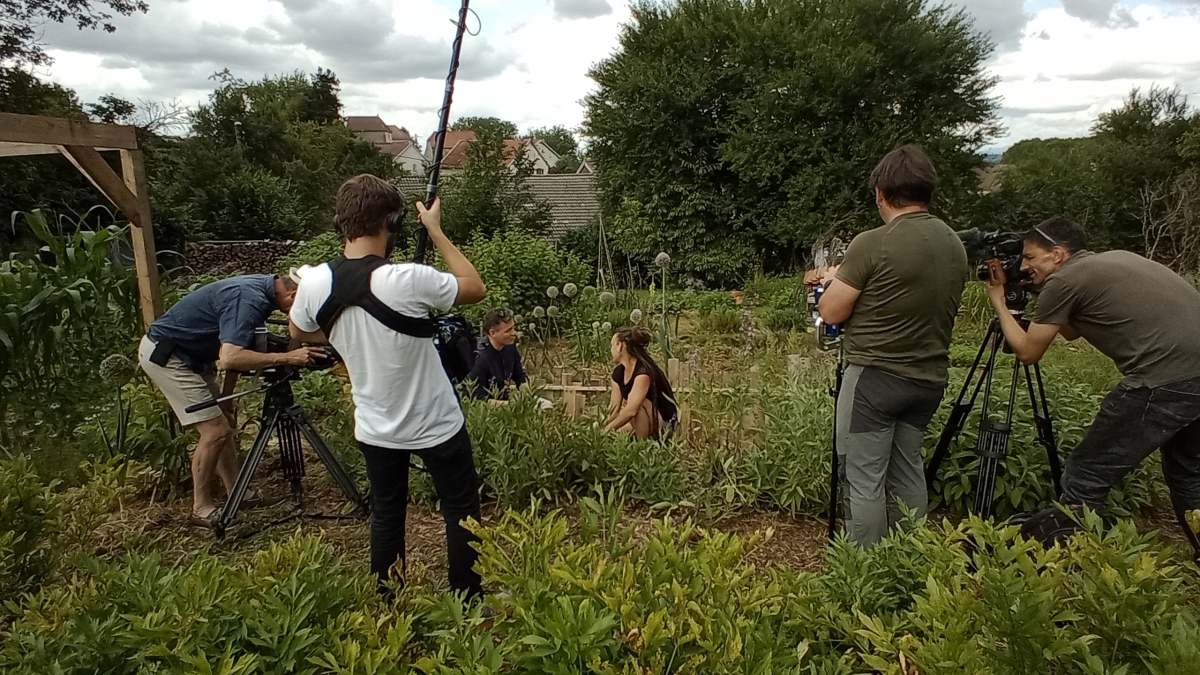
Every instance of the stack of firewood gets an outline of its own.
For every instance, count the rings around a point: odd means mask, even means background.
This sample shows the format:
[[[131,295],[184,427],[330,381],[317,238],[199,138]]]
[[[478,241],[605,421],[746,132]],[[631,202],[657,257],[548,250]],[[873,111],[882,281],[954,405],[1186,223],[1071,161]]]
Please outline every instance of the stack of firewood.
[[[278,260],[293,251],[300,242],[290,241],[255,240],[257,241],[207,241],[188,243],[186,249],[186,263],[194,275],[226,276],[233,274],[261,274],[278,272]]]

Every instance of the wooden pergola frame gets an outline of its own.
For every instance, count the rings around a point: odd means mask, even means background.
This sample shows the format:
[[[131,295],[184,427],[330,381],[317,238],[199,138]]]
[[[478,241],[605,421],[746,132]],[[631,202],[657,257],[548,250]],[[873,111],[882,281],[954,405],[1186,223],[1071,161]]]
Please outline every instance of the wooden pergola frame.
[[[146,183],[143,155],[138,148],[135,127],[49,117],[0,113],[0,157],[60,153],[82,172],[104,196],[116,206],[131,224],[131,239],[138,282],[140,307],[144,325],[148,327],[163,311],[163,307]],[[119,151],[122,175],[118,175],[101,156],[101,151]]]

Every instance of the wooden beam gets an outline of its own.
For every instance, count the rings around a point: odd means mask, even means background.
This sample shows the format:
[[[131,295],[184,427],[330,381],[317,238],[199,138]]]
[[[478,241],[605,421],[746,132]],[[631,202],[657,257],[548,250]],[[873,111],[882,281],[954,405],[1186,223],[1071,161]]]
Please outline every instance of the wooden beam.
[[[122,173],[125,186],[135,196],[139,217],[130,229],[131,242],[134,253],[135,265],[138,281],[140,305],[144,325],[146,329],[163,311],[163,304],[150,211],[143,156],[141,150],[121,150]]]
[[[21,143],[10,143],[0,142],[0,157],[25,156],[33,155],[56,154],[59,152],[57,146],[52,145]]]
[[[141,225],[141,213],[137,198],[94,148],[83,146],[64,145],[61,151],[127,218],[133,225]]]
[[[72,119],[4,113],[0,113],[0,142],[53,145],[67,145],[137,150],[136,128],[131,126],[104,124]]]

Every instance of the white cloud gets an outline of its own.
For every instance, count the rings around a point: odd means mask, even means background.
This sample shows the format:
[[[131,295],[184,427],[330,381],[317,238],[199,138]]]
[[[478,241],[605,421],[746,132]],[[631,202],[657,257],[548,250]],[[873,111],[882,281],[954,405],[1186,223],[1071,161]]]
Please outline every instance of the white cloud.
[[[1059,8],[1040,11],[1027,27],[1031,35],[1048,34],[1050,39],[1027,38],[1019,51],[999,57],[992,68],[1002,79],[995,92],[1003,99],[1001,114],[1010,134],[994,144],[1002,148],[1024,138],[1086,135],[1098,115],[1119,106],[1134,87],[1177,86],[1186,94],[1200,95],[1200,16],[1142,4],[1129,10],[1138,27],[1126,28],[1117,23],[1086,21]]]
[[[378,114],[425,137],[435,128],[459,0],[153,0],[149,14],[115,19],[119,31],[110,34],[51,24],[44,37],[55,60],[50,77],[77,90],[85,102],[110,92],[131,99],[179,99],[193,105],[206,99],[214,85],[209,76],[226,67],[245,80],[286,72],[332,68],[342,80],[346,114]],[[1003,148],[1022,138],[1085,135],[1097,115],[1120,104],[1133,86],[1178,85],[1186,93],[1200,96],[1200,0],[1165,0],[1162,5],[1124,3],[1116,0],[952,0],[949,6],[964,8],[999,47],[987,67],[1002,79],[995,92],[1000,99],[1002,121],[1010,133],[994,145]],[[617,48],[621,23],[629,20],[628,0],[472,0],[483,33],[466,37],[452,115],[496,115],[516,122],[523,129],[551,124],[580,125],[583,114],[582,100],[594,87],[586,71]],[[478,24],[473,15],[467,23],[473,32]]]

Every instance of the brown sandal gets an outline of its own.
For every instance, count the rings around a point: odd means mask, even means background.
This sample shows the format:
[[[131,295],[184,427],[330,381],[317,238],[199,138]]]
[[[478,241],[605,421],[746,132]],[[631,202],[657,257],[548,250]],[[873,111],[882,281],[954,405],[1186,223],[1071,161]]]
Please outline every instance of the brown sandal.
[[[215,509],[206,517],[200,516],[193,512],[189,515],[188,524],[194,526],[212,530],[214,529],[213,522],[218,516],[219,512],[219,509]]]

